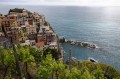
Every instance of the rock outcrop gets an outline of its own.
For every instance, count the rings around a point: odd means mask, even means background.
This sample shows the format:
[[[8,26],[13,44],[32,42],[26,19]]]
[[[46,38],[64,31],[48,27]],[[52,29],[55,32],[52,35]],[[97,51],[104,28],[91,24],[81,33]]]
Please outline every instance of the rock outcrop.
[[[64,38],[60,38],[60,42],[63,43],[68,43],[69,44],[78,46],[88,48],[94,49],[97,48],[95,44],[92,44],[85,42],[74,40],[70,40],[66,39],[63,37]]]

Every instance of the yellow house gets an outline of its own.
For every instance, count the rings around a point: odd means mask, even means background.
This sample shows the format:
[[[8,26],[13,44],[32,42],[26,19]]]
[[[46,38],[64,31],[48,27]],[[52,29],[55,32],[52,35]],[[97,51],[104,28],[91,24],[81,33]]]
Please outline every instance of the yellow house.
[[[21,30],[21,37],[20,41],[25,41],[27,38],[26,34]]]

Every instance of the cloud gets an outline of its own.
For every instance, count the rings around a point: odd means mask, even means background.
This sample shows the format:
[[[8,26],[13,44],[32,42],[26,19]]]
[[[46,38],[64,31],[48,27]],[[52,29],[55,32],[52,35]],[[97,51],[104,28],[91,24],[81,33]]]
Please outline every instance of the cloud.
[[[0,0],[0,2],[22,2],[27,1],[29,0]]]
[[[120,6],[120,0],[1,0],[0,3],[1,4],[11,4],[16,5],[14,4],[18,5],[16,4],[27,5],[72,5],[87,6]]]

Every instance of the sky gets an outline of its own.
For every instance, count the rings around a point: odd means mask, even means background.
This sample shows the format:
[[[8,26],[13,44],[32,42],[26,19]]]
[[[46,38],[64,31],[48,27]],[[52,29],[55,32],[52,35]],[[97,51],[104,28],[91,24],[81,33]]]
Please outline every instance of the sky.
[[[19,5],[17,4],[22,5],[68,5],[83,6],[120,6],[120,0],[0,0],[0,4],[16,5]]]

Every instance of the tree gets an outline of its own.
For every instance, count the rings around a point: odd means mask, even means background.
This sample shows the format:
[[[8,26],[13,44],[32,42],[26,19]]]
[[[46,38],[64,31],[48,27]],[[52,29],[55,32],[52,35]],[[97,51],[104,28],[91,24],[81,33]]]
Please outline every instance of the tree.
[[[53,60],[51,55],[49,55],[51,54],[47,55],[45,59],[41,62],[41,65],[38,70],[37,75],[39,78],[43,78],[46,79],[50,78],[50,77],[52,73],[52,66],[54,62],[55,64],[55,60]]]
[[[31,47],[29,49],[30,53],[34,58],[37,64],[38,62],[38,65],[41,61],[43,57],[42,53],[43,55],[43,53],[40,49],[36,49]]]
[[[47,78],[51,79],[55,79],[53,78],[59,79],[61,74],[62,74],[61,71],[62,73],[65,68],[65,66],[62,61],[58,61],[58,62],[54,59],[53,59],[51,54],[49,54],[45,56],[47,57],[41,62],[41,66],[39,67],[38,72],[37,74],[39,78],[42,78],[49,79]]]
[[[4,65],[4,59],[6,55],[5,54],[7,53],[7,49],[6,51],[1,45],[0,50],[0,61],[3,67]]]
[[[92,73],[95,77],[97,79],[105,79],[104,74],[104,70],[103,72],[99,66],[97,66],[97,69],[93,70]]]
[[[35,61],[33,56],[31,55],[29,50],[30,50],[28,46],[19,46],[18,50],[17,51],[19,56],[19,60],[24,63],[26,73],[26,77],[30,79],[31,77],[28,71],[28,63],[32,65],[33,66],[35,66]]]
[[[78,68],[73,67],[72,70],[72,72],[70,74],[70,78],[68,79],[80,79],[81,78],[81,74],[80,70],[76,69]]]
[[[0,61],[2,65],[2,67],[4,71],[3,75],[3,79],[7,76],[6,75],[12,76],[11,75],[14,71],[14,74],[16,69],[15,66],[15,59],[13,54],[13,50],[11,49],[7,50],[3,48],[1,48],[0,51]],[[7,73],[8,71],[8,75]]]
[[[9,72],[11,78],[12,73],[15,73],[16,68],[15,67],[15,58],[13,54],[13,50],[12,49],[8,49],[10,50],[7,50],[4,60],[5,65],[6,67],[4,75],[5,78],[7,71]]]
[[[87,67],[84,67],[83,70],[81,77],[81,79],[95,79],[95,78],[89,71]]]
[[[18,56],[15,45],[12,40],[13,52],[13,54],[15,58],[16,65],[16,69],[19,76],[19,79],[22,79],[22,72],[20,68],[20,64],[19,61]],[[12,39],[12,38],[11,37],[11,39]]]

